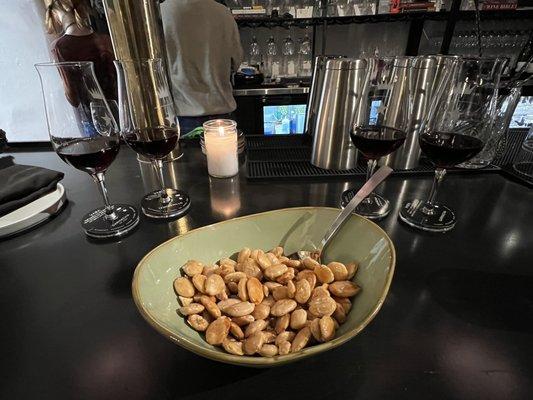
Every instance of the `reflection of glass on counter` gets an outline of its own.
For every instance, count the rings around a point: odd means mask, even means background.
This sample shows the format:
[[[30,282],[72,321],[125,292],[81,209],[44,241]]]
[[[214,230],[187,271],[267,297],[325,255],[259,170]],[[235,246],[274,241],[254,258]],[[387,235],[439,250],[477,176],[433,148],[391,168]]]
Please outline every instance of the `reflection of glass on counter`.
[[[221,179],[209,177],[210,196],[211,206],[213,212],[224,219],[229,219],[234,217],[239,211],[241,207],[240,193],[239,176],[227,179]]]
[[[266,135],[291,134],[302,134],[304,130],[306,108],[306,104],[297,104],[293,105],[281,105],[263,106],[264,133]]]

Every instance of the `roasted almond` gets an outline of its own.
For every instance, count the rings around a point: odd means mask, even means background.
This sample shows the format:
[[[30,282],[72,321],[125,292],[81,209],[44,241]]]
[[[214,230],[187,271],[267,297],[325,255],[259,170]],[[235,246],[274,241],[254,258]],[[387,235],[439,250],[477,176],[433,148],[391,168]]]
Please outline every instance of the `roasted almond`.
[[[296,279],[298,281],[304,279],[308,281],[310,285],[310,289],[313,290],[315,287],[317,282],[317,278],[313,271],[309,270],[304,270],[302,271],[301,271],[297,274]]]
[[[263,253],[264,254],[259,254],[257,258],[257,261],[259,265],[263,270],[272,265],[272,263],[267,255]]]
[[[318,281],[322,283],[329,283],[334,281],[334,275],[333,273],[327,266],[323,265],[318,265],[314,268],[314,272],[317,277]]]
[[[309,302],[309,311],[318,317],[322,317],[326,315],[331,315],[335,311],[337,303],[336,304],[335,300],[328,296],[322,296],[313,298]]]
[[[276,345],[270,344],[263,344],[263,345],[258,351],[261,356],[268,357],[274,357],[278,352],[278,348]]]
[[[210,299],[210,298],[206,296],[202,296],[200,299],[201,304],[205,307],[205,308],[215,319],[221,317],[221,311],[215,302]]]
[[[307,257],[302,260],[301,261],[303,265],[305,268],[313,271],[315,268],[316,267],[320,265],[317,261],[309,257]]]
[[[241,279],[245,278],[248,276],[243,272],[234,272],[229,274],[228,274],[224,277],[224,281],[227,283],[232,282],[238,283]]]
[[[224,281],[221,276],[216,274],[213,274],[208,277],[207,278],[205,284],[205,292],[208,294],[213,296],[225,290],[225,285]]]
[[[286,265],[282,264],[276,264],[268,267],[264,270],[264,275],[268,278],[272,280],[274,280],[278,277],[282,275],[286,272],[287,272],[288,268]]]
[[[305,304],[309,299],[311,294],[311,287],[308,280],[307,279],[304,279],[297,281],[295,285],[296,292],[295,293],[294,298],[297,302],[301,304]]]
[[[239,252],[237,259],[237,263],[241,263],[245,260],[249,258],[251,254],[251,249],[246,247]]]
[[[288,267],[286,272],[284,273],[280,276],[275,279],[276,281],[277,282],[283,285],[286,285],[287,283],[295,278],[295,272],[294,268],[290,267]]]
[[[233,321],[232,320],[230,327],[230,332],[235,338],[239,340],[243,340],[245,336],[244,337],[244,333],[238,324],[237,324]]]
[[[252,322],[254,321],[254,317],[251,315],[243,315],[245,316],[237,317],[233,317],[231,318],[234,323],[241,327],[247,325]]]
[[[336,281],[340,281],[348,279],[348,271],[345,265],[339,262],[330,262],[327,266],[332,272],[334,276],[334,280]]]
[[[258,278],[251,277],[246,281],[247,291],[248,297],[250,301],[256,304],[260,304],[264,299],[264,295],[263,286]]]
[[[333,318],[340,324],[344,323],[346,320],[346,315],[345,311],[343,307],[340,303],[336,303],[336,308],[333,314]]]
[[[270,253],[274,254],[275,256],[279,258],[284,254],[284,250],[283,247],[279,246],[271,250]]]
[[[244,340],[243,345],[243,349],[245,354],[250,355],[257,353],[264,343],[264,339],[263,335],[261,331],[258,331],[253,334]]]
[[[286,314],[276,319],[275,326],[275,332],[279,334],[287,329],[290,323],[290,314]]]
[[[241,355],[244,355],[243,348],[243,343],[238,341],[230,340],[226,338],[222,343],[224,350],[231,354],[243,356]]]
[[[254,310],[251,315],[257,320],[269,318],[268,317],[270,314],[270,308],[271,307],[266,304],[261,303],[256,305]]]
[[[256,320],[252,322],[246,327],[246,328],[244,333],[246,338],[257,332],[263,331],[266,327],[268,323],[264,320]]]
[[[291,299],[282,299],[282,300],[275,301],[277,302],[271,307],[271,315],[278,317],[282,316],[291,312],[296,308],[297,304],[295,300]]]
[[[290,353],[291,347],[291,343],[286,341],[282,341],[278,346],[278,351],[280,355],[285,355]]]
[[[358,294],[361,289],[358,285],[350,281],[339,281],[331,284],[328,288],[331,293],[335,296],[340,297],[352,297]]]
[[[175,292],[179,295],[185,297],[193,297],[195,293],[195,289],[193,285],[189,279],[185,277],[180,277],[175,280],[173,285],[174,287]]]
[[[278,286],[280,287],[275,287],[272,292],[272,294],[275,300],[277,301],[283,299],[289,298],[288,293],[288,288],[285,286]]]
[[[323,341],[320,328],[320,320],[321,319],[317,318],[310,322],[309,327],[310,330],[312,335],[316,341],[321,342]]]
[[[204,274],[198,274],[192,277],[192,282],[197,291],[201,293],[206,293],[205,290],[205,285],[207,278]]]
[[[271,265],[275,265],[280,263],[280,262],[277,256],[274,254],[270,252],[266,253],[266,255],[269,259],[271,263]]]
[[[223,313],[228,315],[232,317],[239,317],[251,314],[254,310],[255,306],[253,303],[247,302],[241,302],[239,303],[233,304],[226,307],[222,310]]]
[[[183,271],[187,276],[192,277],[194,276],[202,273],[204,267],[203,263],[200,262],[195,260],[189,260],[182,268]]]
[[[334,337],[335,333],[335,322],[332,317],[326,315],[319,320],[319,326],[321,334],[321,336],[324,341],[328,341],[330,340]]]
[[[221,266],[225,264],[230,265],[234,267],[235,267],[237,263],[233,260],[229,258],[224,258],[219,261],[219,265]]]
[[[196,314],[192,314],[187,317],[187,321],[191,327],[197,331],[201,332],[205,331],[208,327],[209,326],[209,322],[200,315]]]
[[[193,298],[188,297],[178,296],[179,301],[182,306],[186,306],[190,305],[193,301]]]
[[[241,299],[230,298],[229,299],[220,301],[217,304],[218,308],[222,311],[223,311],[225,307],[242,302],[239,300]]]
[[[231,322],[229,318],[222,316],[211,323],[208,327],[206,331],[206,340],[209,344],[214,345],[221,345],[222,343],[229,333]]]
[[[357,272],[359,267],[359,263],[357,261],[353,261],[353,262],[346,264],[346,266],[348,274],[346,280],[350,280],[354,277]]]
[[[295,296],[296,291],[296,287],[293,281],[294,280],[289,280],[286,285],[287,289],[287,293],[289,298],[294,298]]]
[[[275,342],[275,344],[279,346],[280,343],[284,341],[292,342],[296,334],[294,333],[296,332],[288,331],[284,331],[277,335]]]
[[[246,278],[242,278],[238,283],[238,297],[243,301],[248,301],[248,294],[246,285],[247,283],[248,278],[244,277]]]
[[[215,265],[207,264],[206,266],[205,264],[202,273],[202,274],[206,276],[206,277],[213,273],[215,273],[219,270],[220,266],[219,265]]]
[[[290,324],[291,329],[298,330],[299,330],[305,326],[307,321],[307,311],[303,309],[298,309],[296,310],[295,310],[291,313]]]
[[[204,309],[204,305],[197,303],[191,303],[190,305],[181,307],[179,310],[180,314],[184,316],[192,315],[193,314],[197,314],[201,313]]]
[[[291,345],[291,353],[293,353],[302,350],[307,344],[308,343],[311,336],[311,332],[309,327],[304,327],[297,333]]]

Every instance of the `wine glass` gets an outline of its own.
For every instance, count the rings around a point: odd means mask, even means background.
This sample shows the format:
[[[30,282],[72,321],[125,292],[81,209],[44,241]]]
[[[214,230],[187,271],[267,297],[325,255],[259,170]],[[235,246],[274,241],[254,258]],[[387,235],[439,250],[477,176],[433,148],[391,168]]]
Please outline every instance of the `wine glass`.
[[[447,232],[455,226],[457,220],[454,212],[449,207],[436,203],[437,190],[448,169],[468,160],[477,155],[483,148],[491,134],[496,115],[499,80],[505,63],[504,59],[470,58],[462,58],[455,61],[448,82],[443,84],[440,93],[436,95],[435,102],[427,114],[420,130],[419,143],[422,151],[436,167],[433,185],[427,200],[423,201],[418,199],[407,201],[402,207],[399,218],[412,227],[430,232]]]
[[[412,103],[410,91],[410,65],[413,59],[409,57],[386,57],[382,58],[369,58],[365,81],[350,136],[354,145],[367,160],[367,180],[371,177],[380,158],[393,152],[404,143],[409,126],[412,109]],[[356,209],[356,213],[371,219],[379,219],[385,217],[390,211],[390,202],[376,193],[371,193]],[[346,205],[349,200],[349,196],[343,195],[342,206]]]
[[[86,235],[95,238],[110,238],[122,236],[131,231],[139,222],[139,213],[132,205],[110,203],[105,184],[104,174],[116,157],[120,148],[119,130],[108,103],[96,78],[92,62],[62,62],[58,63],[43,63],[35,64],[40,79],[50,139],[54,149],[63,161],[80,170],[88,173],[98,185],[106,207],[95,209],[84,216],[81,223]]]
[[[144,214],[152,218],[179,218],[187,212],[191,204],[189,196],[183,191],[173,188],[166,188],[163,170],[163,160],[175,147],[179,139],[179,127],[170,89],[161,59],[138,59],[114,61],[117,68],[120,129],[125,142],[137,153],[144,156],[150,160],[155,170],[161,189],[148,194],[141,200],[141,207]]]

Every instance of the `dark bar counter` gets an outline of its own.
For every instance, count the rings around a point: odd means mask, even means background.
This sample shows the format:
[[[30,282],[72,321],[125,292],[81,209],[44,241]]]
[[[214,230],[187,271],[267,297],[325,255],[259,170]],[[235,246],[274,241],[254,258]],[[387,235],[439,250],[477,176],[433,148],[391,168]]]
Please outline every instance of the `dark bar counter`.
[[[362,185],[362,180],[318,182],[251,183],[246,180],[243,166],[240,177],[230,180],[209,179],[204,158],[198,147],[188,146],[182,159],[172,164],[171,180],[190,194],[193,204],[188,216],[172,222],[154,222],[143,218],[136,232],[118,242],[96,243],[87,239],[79,226],[82,215],[101,204],[99,193],[89,176],[62,163],[52,151],[18,152],[14,154],[17,163],[38,165],[63,171],[69,204],[59,216],[30,232],[0,242],[0,305],[2,320],[0,331],[0,399],[225,399],[533,399],[533,191],[496,173],[452,175],[446,178],[438,197],[455,210],[460,218],[455,230],[443,235],[418,233],[399,223],[396,217],[401,201],[428,193],[431,177],[392,176],[380,189],[395,205],[389,217],[379,223],[390,235],[397,249],[397,267],[390,292],[380,313],[360,335],[341,347],[301,362],[273,369],[252,369],[222,364],[199,357],[164,339],[143,320],[133,303],[130,287],[133,271],[144,254],[163,241],[197,227],[238,216],[280,208],[300,206],[338,206],[340,193],[350,187]],[[148,165],[140,169],[132,151],[124,147],[106,176],[112,201],[139,204],[142,195],[156,186]]]

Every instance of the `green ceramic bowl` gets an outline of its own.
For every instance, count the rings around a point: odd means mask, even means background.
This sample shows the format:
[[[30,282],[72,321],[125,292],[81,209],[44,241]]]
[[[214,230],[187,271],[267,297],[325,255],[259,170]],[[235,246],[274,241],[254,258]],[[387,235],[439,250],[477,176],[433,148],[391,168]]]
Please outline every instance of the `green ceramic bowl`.
[[[132,284],[133,297],[142,316],[162,335],[179,345],[199,355],[222,362],[253,367],[271,367],[302,359],[325,351],[343,344],[358,334],[375,317],[385,300],[393,275],[395,264],[395,252],[393,244],[385,232],[373,222],[356,215],[352,216],[338,233],[325,253],[325,262],[336,260],[346,263],[357,259],[360,263],[359,270],[354,279],[362,287],[362,291],[355,299],[347,320],[337,331],[336,336],[332,341],[308,347],[297,353],[269,358],[231,355],[216,347],[209,345],[200,334],[188,326],[183,318],[176,313],[179,305],[173,289],[173,280],[181,274],[180,268],[188,259],[196,259],[206,263],[212,263],[245,247],[267,249],[282,245],[288,254],[301,249],[312,249],[320,242],[325,230],[338,214],[339,209],[319,207],[302,207],[277,210],[238,218],[199,228],[165,242],[146,255],[138,265],[135,271]]]

